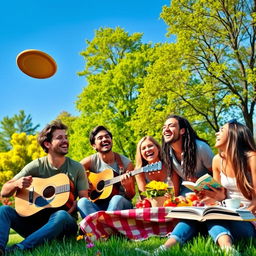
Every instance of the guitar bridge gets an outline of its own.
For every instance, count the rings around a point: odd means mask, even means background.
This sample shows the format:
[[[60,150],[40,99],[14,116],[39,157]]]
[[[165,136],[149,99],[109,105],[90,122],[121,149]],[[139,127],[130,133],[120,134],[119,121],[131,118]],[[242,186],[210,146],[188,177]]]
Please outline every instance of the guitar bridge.
[[[31,187],[29,190],[29,204],[33,204],[34,192],[34,187]]]

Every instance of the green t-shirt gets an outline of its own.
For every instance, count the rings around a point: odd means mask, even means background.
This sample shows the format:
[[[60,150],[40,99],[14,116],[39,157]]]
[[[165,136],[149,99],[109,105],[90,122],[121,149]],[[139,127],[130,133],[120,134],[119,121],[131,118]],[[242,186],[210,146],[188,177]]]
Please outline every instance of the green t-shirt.
[[[78,162],[73,160],[68,157],[66,157],[66,159],[64,163],[59,169],[55,167],[51,166],[51,165],[48,161],[48,159],[46,155],[45,157],[39,158],[35,160],[34,160],[28,164],[16,175],[15,175],[14,179],[18,179],[22,177],[31,175],[32,177],[47,178],[48,178],[57,174],[62,173],[68,175],[69,179],[73,182],[75,190],[74,192],[75,196],[75,199],[78,195],[78,192],[83,190],[87,190],[89,186],[88,183],[87,176],[85,175],[85,171],[82,165]]]

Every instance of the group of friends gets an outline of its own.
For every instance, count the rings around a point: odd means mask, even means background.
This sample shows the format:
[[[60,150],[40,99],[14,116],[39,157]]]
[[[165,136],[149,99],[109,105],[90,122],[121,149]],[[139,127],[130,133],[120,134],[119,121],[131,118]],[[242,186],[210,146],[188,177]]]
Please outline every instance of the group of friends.
[[[64,173],[69,177],[74,198],[80,198],[73,201],[69,207],[64,206],[59,208],[46,208],[31,216],[25,217],[18,214],[14,208],[5,205],[0,207],[0,255],[4,255],[17,250],[30,250],[46,241],[76,235],[78,230],[77,219],[77,210],[83,219],[90,214],[101,210],[108,211],[131,209],[133,208],[132,200],[136,193],[135,183],[137,183],[139,193],[144,192],[148,183],[153,180],[172,183],[176,195],[184,196],[189,190],[180,183],[185,180],[194,182],[205,173],[210,173],[216,181],[222,184],[222,188],[218,189],[204,190],[198,195],[206,204],[221,201],[227,198],[239,197],[243,205],[256,216],[256,146],[253,136],[248,127],[234,120],[223,125],[217,133],[215,147],[219,150],[215,157],[207,142],[198,136],[196,132],[191,126],[187,119],[177,115],[169,115],[166,119],[162,128],[162,146],[152,136],[145,136],[137,144],[135,160],[135,166],[127,157],[112,151],[112,134],[105,126],[97,126],[91,132],[89,137],[90,143],[96,153],[85,158],[79,163],[66,156],[69,146],[67,134],[67,127],[59,120],[54,121],[47,125],[38,135],[38,142],[47,154],[46,156],[32,161],[10,180],[3,185],[1,192],[1,197],[11,197],[18,191],[30,187],[33,182],[33,177],[48,178],[60,173]],[[256,226],[251,222],[228,221],[218,220],[210,220],[200,223],[194,220],[184,220],[180,219],[170,234],[166,242],[154,251],[152,255],[157,255],[162,252],[177,244],[183,244],[193,238],[200,232],[207,232],[220,247],[227,253],[231,255],[240,255],[233,246],[234,241],[243,238],[256,238]],[[112,169],[116,176],[122,175],[121,181],[114,186],[111,196],[97,200],[91,200],[90,194],[92,188],[85,170],[98,174],[107,169]],[[162,170],[147,173],[143,172],[132,177],[128,172],[157,162],[162,161]],[[11,227],[24,238],[21,242],[6,248]],[[142,254],[151,255],[146,251],[140,250]]]

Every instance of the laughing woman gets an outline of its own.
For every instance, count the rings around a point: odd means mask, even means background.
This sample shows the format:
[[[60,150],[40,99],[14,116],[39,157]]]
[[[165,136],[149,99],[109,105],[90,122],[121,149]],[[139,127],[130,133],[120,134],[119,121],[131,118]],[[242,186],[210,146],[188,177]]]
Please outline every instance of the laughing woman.
[[[159,161],[162,161],[162,154],[161,147],[159,144],[153,137],[149,136],[145,136],[138,142],[136,152],[136,168],[134,169],[138,169],[145,166],[149,164],[155,163]],[[176,173],[171,174],[170,170],[167,169],[165,165],[163,165],[162,169],[163,170],[146,173],[141,173],[135,176],[139,191],[144,193],[146,184],[153,180],[158,181],[160,181],[168,183],[172,183],[175,191],[179,191],[178,187],[179,185],[179,179]]]
[[[224,186],[226,191],[213,189],[213,191],[205,191],[205,195],[217,201],[221,201],[227,198],[240,198],[243,205],[255,215],[256,215],[256,145],[252,134],[248,128],[234,120],[232,120],[224,125],[216,135],[216,142],[215,147],[218,148],[219,152],[213,159],[213,177]],[[224,221],[216,220],[207,223],[209,235],[219,244],[221,248],[232,251],[232,242],[241,238],[256,237],[256,231],[253,223],[237,221]]]

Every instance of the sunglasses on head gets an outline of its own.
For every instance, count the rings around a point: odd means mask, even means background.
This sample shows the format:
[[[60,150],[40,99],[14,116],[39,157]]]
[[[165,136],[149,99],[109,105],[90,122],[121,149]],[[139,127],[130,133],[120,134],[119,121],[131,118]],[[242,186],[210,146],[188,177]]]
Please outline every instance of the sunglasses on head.
[[[237,119],[232,119],[227,122],[229,124],[237,124],[237,122],[238,124]]]

